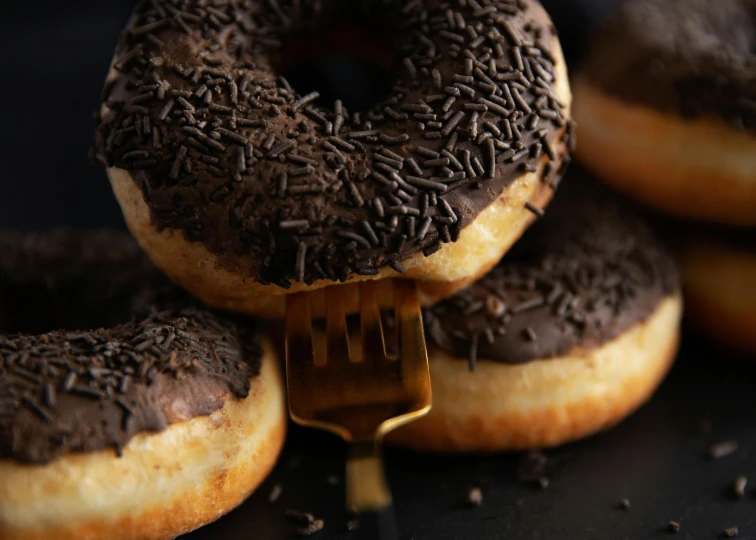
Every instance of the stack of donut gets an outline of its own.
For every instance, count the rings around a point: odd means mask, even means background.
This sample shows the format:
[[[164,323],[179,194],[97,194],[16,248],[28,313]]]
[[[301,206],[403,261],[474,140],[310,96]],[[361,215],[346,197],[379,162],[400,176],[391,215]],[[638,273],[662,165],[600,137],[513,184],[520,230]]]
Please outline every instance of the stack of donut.
[[[680,260],[691,321],[733,347],[756,353],[756,130],[756,2],[749,0],[629,0],[622,2],[595,37],[575,83],[575,116],[580,126],[581,142],[577,157],[607,183],[657,209],[683,220],[679,236]]]
[[[262,323],[245,317],[281,317],[287,294],[334,286],[345,288],[347,303],[357,305],[359,281],[392,278],[417,280],[423,299],[436,407],[428,418],[397,433],[395,442],[433,450],[503,450],[555,445],[608,427],[646,400],[666,372],[676,352],[680,304],[676,272],[662,248],[641,222],[586,179],[575,178],[544,218],[544,212],[561,181],[575,145],[566,68],[554,27],[537,0],[385,0],[377,3],[340,0],[150,0],[139,3],[122,37],[107,77],[95,147],[136,242],[175,287],[124,237],[102,234],[0,237],[0,511],[0,538],[170,538],[199,526],[229,511],[257,486],[279,453],[285,427],[279,371]],[[318,92],[300,93],[280,73],[303,39],[346,26],[382,35],[391,93],[368,111],[348,111],[342,102],[324,103]],[[505,258],[501,258],[536,219],[543,218]],[[31,310],[44,300],[54,308]]]

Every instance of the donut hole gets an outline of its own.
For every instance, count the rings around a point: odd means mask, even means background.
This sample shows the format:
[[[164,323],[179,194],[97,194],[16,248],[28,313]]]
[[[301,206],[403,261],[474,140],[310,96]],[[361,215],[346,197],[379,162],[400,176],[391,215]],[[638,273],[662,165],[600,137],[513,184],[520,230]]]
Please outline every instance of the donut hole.
[[[350,26],[333,26],[321,31],[304,33],[287,45],[280,59],[278,70],[289,82],[298,94],[303,95],[316,91],[320,94],[319,103],[331,107],[336,100],[340,100],[350,113],[368,110],[389,96],[393,82],[390,74],[391,62],[391,46],[382,34],[368,29]]]

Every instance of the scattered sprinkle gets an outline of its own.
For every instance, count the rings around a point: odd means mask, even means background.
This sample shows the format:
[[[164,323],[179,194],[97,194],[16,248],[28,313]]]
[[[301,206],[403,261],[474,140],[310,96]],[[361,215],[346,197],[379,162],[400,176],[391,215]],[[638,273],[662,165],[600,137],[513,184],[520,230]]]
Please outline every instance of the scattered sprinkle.
[[[717,460],[727,456],[737,451],[738,447],[738,442],[735,440],[728,440],[713,444],[709,448],[708,453],[709,457],[713,460]]]
[[[275,503],[279,498],[281,495],[283,490],[281,485],[279,484],[275,484],[271,490],[271,491],[268,497],[268,501],[271,503]]]
[[[746,476],[740,475],[735,480],[733,486],[734,492],[737,497],[741,499],[745,497],[745,492],[748,481]]]
[[[473,487],[475,488],[470,489],[466,497],[466,501],[469,505],[474,506],[481,506],[483,499],[483,495],[481,489],[477,487]]]
[[[739,534],[739,530],[737,526],[732,526],[734,527],[729,527],[725,528],[723,532],[725,536],[725,537],[730,538],[737,537]]]

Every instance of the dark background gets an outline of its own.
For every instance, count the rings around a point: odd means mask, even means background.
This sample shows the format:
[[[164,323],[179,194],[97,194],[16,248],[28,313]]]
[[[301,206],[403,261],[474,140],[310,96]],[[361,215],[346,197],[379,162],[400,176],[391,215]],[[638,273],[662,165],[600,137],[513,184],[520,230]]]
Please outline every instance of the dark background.
[[[397,507],[402,540],[594,539],[598,540],[666,538],[669,519],[680,521],[681,529],[676,538],[692,539],[723,538],[723,528],[738,525],[741,538],[756,538],[756,436],[755,363],[688,333],[675,369],[653,400],[619,427],[607,433],[548,452],[550,484],[545,490],[518,480],[519,455],[473,456],[429,456],[394,450],[387,451],[387,465]],[[123,228],[122,219],[103,170],[89,163],[88,154],[101,87],[115,44],[133,3],[125,0],[70,1],[2,2],[0,18],[0,228],[43,229],[62,226]],[[248,502],[228,516],[190,535],[191,540],[248,539],[274,540],[296,538],[295,526],[283,518],[286,507],[311,512],[326,520],[326,528],[317,538],[360,538],[343,532],[347,517],[343,510],[343,445],[332,437],[293,427],[278,468]],[[559,30],[568,59],[574,68],[592,21],[614,0],[545,0]],[[715,463],[705,456],[710,443],[737,438],[740,449]],[[750,475],[752,483],[744,500],[735,499],[731,485],[739,474]],[[468,490],[476,485],[484,490],[483,506],[472,509],[463,503]],[[275,483],[281,485],[284,493],[274,505],[266,500]],[[711,422],[711,432],[700,433],[701,419]],[[619,501],[627,496],[632,508],[620,510]],[[327,480],[335,474],[335,486]]]

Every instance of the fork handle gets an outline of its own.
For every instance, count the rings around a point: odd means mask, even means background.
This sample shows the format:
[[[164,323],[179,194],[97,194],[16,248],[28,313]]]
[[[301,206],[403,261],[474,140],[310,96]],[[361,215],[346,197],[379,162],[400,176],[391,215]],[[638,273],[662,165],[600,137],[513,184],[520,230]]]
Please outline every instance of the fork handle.
[[[379,445],[372,441],[360,443],[351,443],[348,448],[347,469],[346,473],[347,503],[348,508],[357,514],[360,540],[398,540],[397,529],[391,494],[385,479]]]

